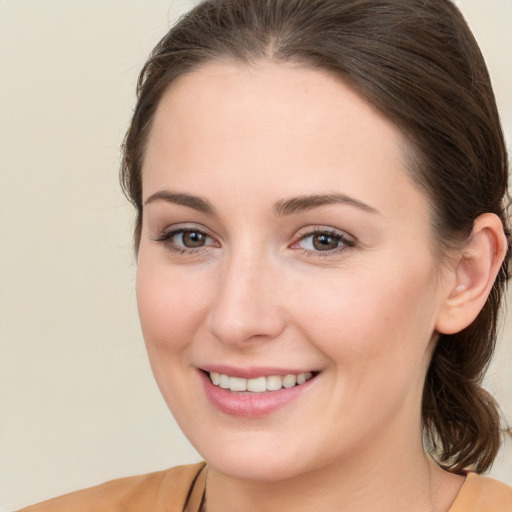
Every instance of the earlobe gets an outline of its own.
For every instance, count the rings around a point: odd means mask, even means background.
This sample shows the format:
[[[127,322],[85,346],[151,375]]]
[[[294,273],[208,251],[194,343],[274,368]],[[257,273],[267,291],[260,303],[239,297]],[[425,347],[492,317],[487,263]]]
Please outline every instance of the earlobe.
[[[454,284],[448,291],[447,296],[440,311],[436,324],[437,332],[444,334],[453,334],[461,331],[473,322],[485,304],[507,251],[507,241],[501,220],[495,214],[487,213],[480,216],[475,220],[472,233],[467,243],[459,251],[453,265]]]

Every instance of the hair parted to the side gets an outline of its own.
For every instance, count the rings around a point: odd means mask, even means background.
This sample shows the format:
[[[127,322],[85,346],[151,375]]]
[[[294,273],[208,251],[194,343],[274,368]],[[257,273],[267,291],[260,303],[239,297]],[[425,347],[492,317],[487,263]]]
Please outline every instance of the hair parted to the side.
[[[481,213],[490,212],[499,216],[508,236],[507,205],[508,160],[495,100],[486,66],[477,44],[458,9],[448,0],[205,0],[183,17],[156,46],[139,77],[137,105],[124,143],[121,180],[124,191],[137,209],[135,248],[139,245],[142,220],[142,173],[145,149],[155,111],[164,92],[174,80],[208,62],[233,61],[250,64],[263,59],[327,70],[351,86],[401,129],[409,143],[411,176],[429,197],[432,211],[432,230],[441,249],[463,242],[470,235],[474,221]],[[508,274],[508,253],[486,304],[474,323],[459,334],[440,336],[425,382],[422,409],[426,445],[440,465],[454,472],[473,465],[479,473],[490,467],[500,446],[500,417],[496,401],[480,386],[495,347],[499,310]]]

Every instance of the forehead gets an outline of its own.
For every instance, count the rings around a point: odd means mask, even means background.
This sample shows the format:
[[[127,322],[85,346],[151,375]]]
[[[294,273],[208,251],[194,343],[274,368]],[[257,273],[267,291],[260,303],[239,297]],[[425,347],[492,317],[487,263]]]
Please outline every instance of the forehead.
[[[254,139],[255,131],[259,131],[262,139],[265,135],[316,140],[323,138],[328,142],[328,135],[338,136],[339,146],[347,147],[353,138],[377,141],[385,139],[392,143],[402,139],[400,131],[364,99],[339,79],[324,71],[280,63],[262,61],[252,65],[232,63],[210,63],[189,74],[183,75],[174,82],[163,95],[156,113],[153,128],[159,135],[180,136],[187,129],[194,129],[198,135],[204,135],[202,142],[220,142],[223,135],[235,135],[239,142],[247,137],[249,143],[260,142],[260,137]],[[377,130],[379,137],[375,137]]]
[[[237,186],[243,187],[250,180],[252,189],[270,192],[286,184],[287,195],[322,192],[336,188],[347,194],[356,195],[369,204],[384,198],[373,197],[376,190],[395,195],[403,188],[414,186],[406,167],[404,153],[405,143],[400,130],[363,98],[340,80],[326,72],[284,64],[262,62],[251,66],[240,64],[214,63],[203,66],[193,73],[181,77],[165,92],[157,110],[148,143],[143,182],[146,197],[150,190],[163,186],[170,179],[176,187],[195,187],[202,181],[224,182],[233,189]]]

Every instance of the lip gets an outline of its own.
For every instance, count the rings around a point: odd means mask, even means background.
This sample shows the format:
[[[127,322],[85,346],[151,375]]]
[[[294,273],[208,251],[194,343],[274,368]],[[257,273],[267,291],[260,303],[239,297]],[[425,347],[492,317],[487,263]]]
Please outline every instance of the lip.
[[[198,370],[206,396],[212,405],[221,412],[228,415],[246,418],[256,418],[266,416],[280,409],[309,391],[311,387],[315,385],[319,372],[314,372],[314,377],[301,385],[288,388],[260,393],[240,392],[233,392],[214,385],[209,378],[208,372],[214,372],[241,378],[254,378],[262,376],[296,374],[304,372],[289,369],[267,368],[257,368],[237,369],[218,365]]]

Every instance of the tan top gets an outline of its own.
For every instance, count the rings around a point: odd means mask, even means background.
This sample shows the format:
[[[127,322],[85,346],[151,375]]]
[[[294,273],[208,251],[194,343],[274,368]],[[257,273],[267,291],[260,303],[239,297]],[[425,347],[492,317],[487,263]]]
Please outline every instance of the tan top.
[[[469,473],[457,497],[448,512],[512,512],[512,487],[491,478],[481,476],[474,473]]]
[[[197,512],[201,501],[206,471],[201,471],[204,467],[204,463],[175,467],[170,469],[145,475],[129,477],[115,480],[87,489],[71,493],[24,509],[20,512],[185,512]],[[448,512],[512,512],[512,488],[496,480],[469,473],[456,499]]]
[[[163,471],[113,480],[100,485],[61,496],[23,509],[18,512],[183,512],[190,491],[204,464],[204,463],[174,467]],[[205,489],[197,483],[196,489]]]

